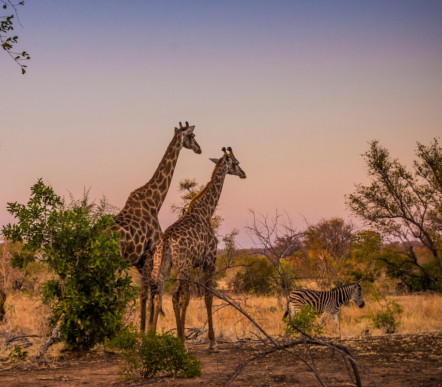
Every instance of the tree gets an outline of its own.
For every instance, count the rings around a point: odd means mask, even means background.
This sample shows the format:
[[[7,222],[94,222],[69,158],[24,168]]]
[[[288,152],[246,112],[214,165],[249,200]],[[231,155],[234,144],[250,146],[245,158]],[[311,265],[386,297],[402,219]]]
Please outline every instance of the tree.
[[[20,254],[26,258],[20,261],[26,266],[27,256],[31,255],[46,263],[55,275],[43,285],[43,299],[51,308],[50,324],[60,328],[61,336],[69,348],[91,348],[97,343],[103,342],[106,337],[112,337],[122,324],[123,315],[128,302],[135,299],[135,291],[128,273],[129,266],[119,255],[119,236],[112,231],[113,216],[106,214],[106,202],[102,200],[101,204],[90,203],[86,193],[82,200],[72,202],[68,205],[48,186],[40,179],[31,189],[31,197],[27,204],[8,203],[8,211],[18,220],[16,224],[8,224],[2,230],[5,237],[14,242],[22,242],[23,246]]]
[[[246,227],[247,231],[254,242],[258,247],[258,251],[261,256],[265,257],[272,266],[274,271],[273,282],[273,288],[278,293],[283,293],[287,298],[289,291],[293,288],[296,276],[293,268],[286,259],[290,253],[292,254],[301,247],[301,239],[302,233],[298,233],[294,228],[290,217],[286,214],[285,218],[276,210],[274,217],[265,216],[261,214],[257,215],[251,210],[253,220],[251,225]],[[267,270],[267,265],[261,262],[260,265],[263,270]],[[268,290],[272,290],[270,286]]]
[[[17,6],[24,6],[24,0],[14,4],[11,0],[0,0],[0,5],[2,9],[2,13],[0,16],[0,43],[2,47],[11,58],[20,66],[22,74],[26,74],[26,65],[22,62],[30,59],[29,54],[25,51],[19,52],[15,51],[15,46],[18,42],[18,36],[14,34],[15,20],[20,24],[21,24],[18,17]]]
[[[332,218],[328,220],[322,220],[313,226],[309,226],[304,233],[304,245],[312,257],[316,259],[322,278],[324,276],[331,290],[333,280],[338,279],[340,273],[342,274],[343,268],[349,255],[352,238],[353,225],[347,223],[341,218]]]
[[[392,241],[400,243],[402,260],[390,260],[386,257],[385,262],[390,269],[408,277],[409,281],[421,281],[431,288],[432,286],[439,287],[442,280],[442,241],[441,237],[442,223],[442,150],[437,139],[433,139],[429,146],[417,143],[416,159],[413,164],[414,170],[410,172],[407,168],[396,159],[392,159],[387,149],[382,147],[377,140],[370,142],[370,149],[363,155],[368,167],[368,173],[372,180],[371,184],[367,186],[360,184],[356,185],[356,191],[347,197],[347,203],[353,213],[360,217],[370,226]],[[415,251],[418,245],[424,246],[428,251],[429,258],[422,260]]]

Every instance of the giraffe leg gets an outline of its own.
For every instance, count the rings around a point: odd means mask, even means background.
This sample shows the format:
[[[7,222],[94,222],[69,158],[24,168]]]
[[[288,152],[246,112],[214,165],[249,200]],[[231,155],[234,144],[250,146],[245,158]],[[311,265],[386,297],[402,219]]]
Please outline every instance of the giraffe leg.
[[[149,283],[148,278],[145,277],[145,271],[143,267],[142,276],[142,282],[140,298],[141,317],[140,326],[140,330],[141,332],[145,332],[146,322],[146,305],[148,296],[149,288]]]
[[[208,323],[209,350],[216,350],[217,344],[216,345],[215,335],[213,327],[212,307],[213,301],[213,295],[208,289],[212,288],[212,283],[213,271],[205,274],[205,301],[207,313]]]
[[[181,323],[180,308],[181,288],[181,284],[180,282],[177,289],[172,298],[174,312],[175,314],[177,330],[177,336],[182,339],[183,339],[181,333]]]
[[[186,339],[185,332],[185,324],[186,312],[190,299],[190,292],[189,283],[185,282],[187,283],[183,283],[180,302],[180,310],[181,334],[183,342],[184,344]]]

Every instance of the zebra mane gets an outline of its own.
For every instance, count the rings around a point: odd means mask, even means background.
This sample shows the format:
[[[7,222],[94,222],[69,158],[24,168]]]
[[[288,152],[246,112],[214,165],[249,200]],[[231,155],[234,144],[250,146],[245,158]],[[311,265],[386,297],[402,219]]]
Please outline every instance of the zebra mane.
[[[341,285],[337,287],[331,289],[330,291],[333,291],[341,289],[349,289],[354,287],[360,284],[354,283],[350,284]]]

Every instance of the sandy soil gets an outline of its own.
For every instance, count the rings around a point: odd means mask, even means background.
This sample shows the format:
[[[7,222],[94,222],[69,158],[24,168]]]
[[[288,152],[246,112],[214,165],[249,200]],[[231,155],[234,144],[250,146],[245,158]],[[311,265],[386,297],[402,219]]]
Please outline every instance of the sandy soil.
[[[101,351],[83,354],[66,353],[56,363],[39,365],[29,362],[14,362],[4,359],[0,362],[0,386],[71,386],[90,385],[94,386],[163,385],[173,386],[178,385],[224,385],[227,381],[229,376],[240,363],[265,350],[263,346],[255,342],[245,341],[232,343],[220,343],[218,353],[209,353],[206,343],[188,343],[189,351],[197,356],[203,366],[202,377],[196,379],[164,378],[153,381],[141,381],[121,382],[119,376],[119,366],[122,362],[116,354],[106,353]],[[442,334],[435,334],[378,336],[334,341],[348,346],[356,360],[366,369],[379,386],[442,386]],[[287,353],[277,353],[249,363],[231,385],[238,386],[312,386],[319,385],[314,375],[302,361]],[[328,349],[314,349],[314,361],[324,383],[328,386],[349,386],[354,385],[342,360],[341,355]],[[362,384],[365,386],[374,385],[361,369]],[[304,350],[298,347],[296,352],[302,355]]]

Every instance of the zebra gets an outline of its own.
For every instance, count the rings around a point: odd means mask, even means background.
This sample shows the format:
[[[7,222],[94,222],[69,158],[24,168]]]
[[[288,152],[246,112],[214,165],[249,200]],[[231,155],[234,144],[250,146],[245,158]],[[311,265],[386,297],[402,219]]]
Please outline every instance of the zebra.
[[[342,305],[352,299],[360,308],[364,307],[365,303],[362,298],[361,289],[360,284],[350,284],[337,287],[328,291],[318,291],[306,289],[299,289],[289,293],[288,303],[288,307],[284,317],[290,316],[294,317],[296,313],[300,310],[303,305],[308,304],[310,305],[320,313],[323,313],[321,324],[323,324],[328,314],[332,315],[337,327],[338,325],[338,313]]]

